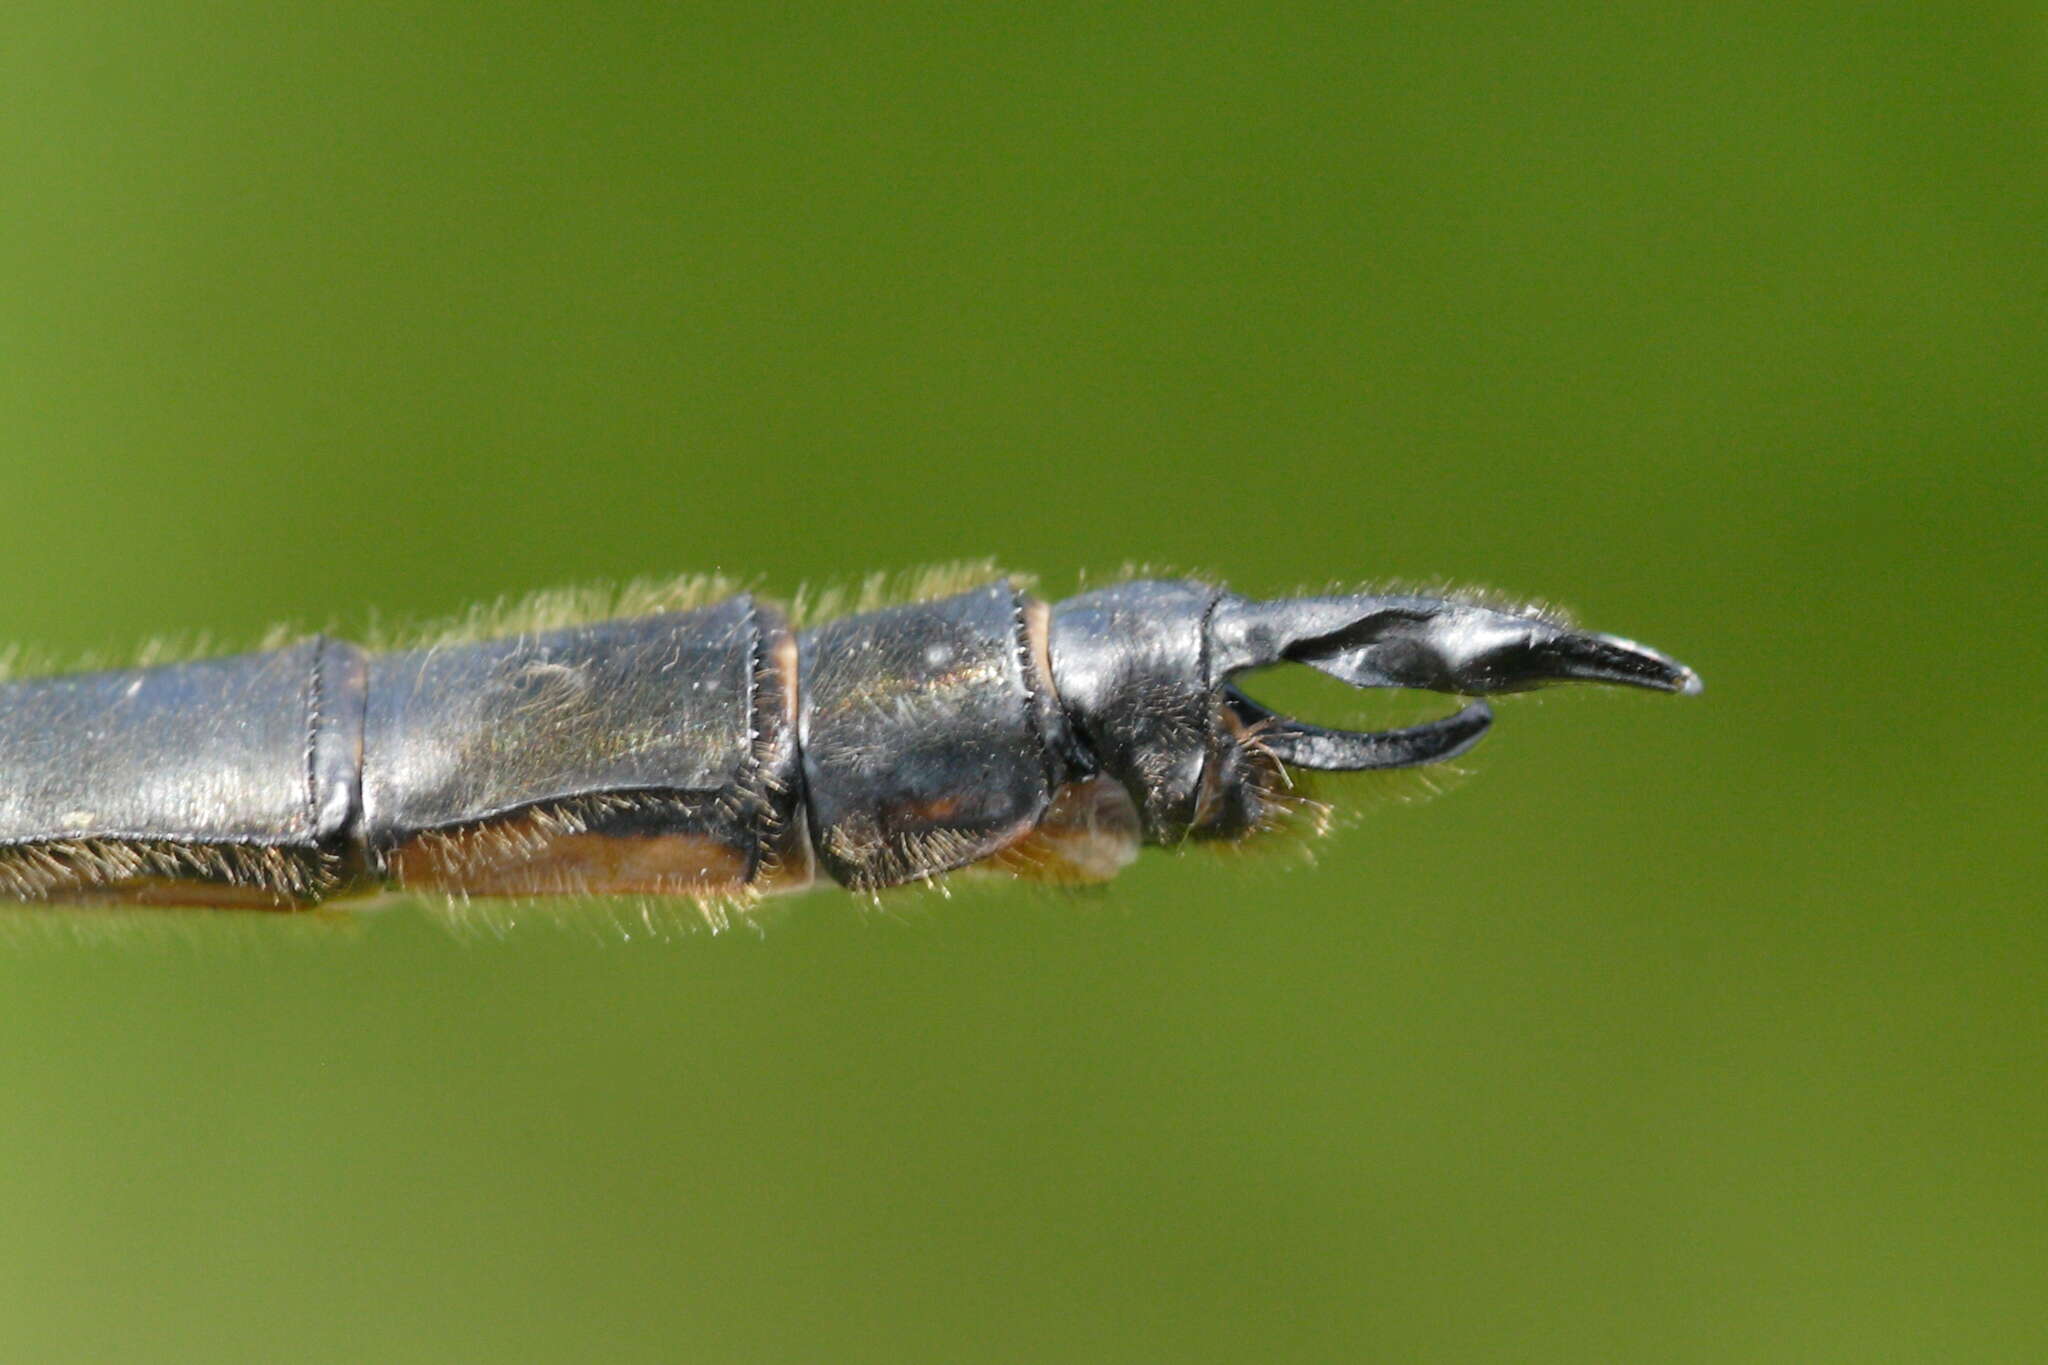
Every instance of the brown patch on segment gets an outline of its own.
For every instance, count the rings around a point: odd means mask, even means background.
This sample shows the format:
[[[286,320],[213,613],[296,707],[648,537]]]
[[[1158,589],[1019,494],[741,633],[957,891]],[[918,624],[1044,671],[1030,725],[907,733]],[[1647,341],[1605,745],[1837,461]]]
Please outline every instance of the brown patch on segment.
[[[530,817],[458,831],[426,833],[399,847],[389,858],[390,875],[402,888],[471,896],[638,895],[736,894],[745,891],[748,868],[745,852],[700,834],[679,833],[635,835],[553,831]]]
[[[795,635],[787,629],[777,631],[769,650],[769,661],[777,676],[785,720],[793,733],[798,720],[800,699],[799,672],[800,651]]]
[[[958,818],[969,799],[955,795],[947,795],[903,802],[889,810],[890,824],[900,827],[921,828],[947,825]]]
[[[757,834],[761,844],[748,894],[771,895],[806,889],[814,882],[814,853],[810,844],[800,791],[801,772],[797,744],[800,704],[800,649],[779,610],[767,609],[761,613],[762,633],[755,679],[755,731],[750,759],[740,783],[759,802]]]
[[[1031,598],[1024,605],[1024,619],[1027,645],[1037,674],[1037,680],[1050,694],[1055,689],[1050,647],[1051,606],[1043,600]]]
[[[1042,819],[1028,835],[974,865],[1025,879],[1061,885],[1089,885],[1108,881],[1138,856],[1142,835],[1139,815],[1127,791],[1110,777],[1095,777],[1060,787]]]
[[[85,838],[16,845],[0,850],[0,896],[30,902],[236,908],[292,909],[310,905],[338,888],[344,877],[338,861],[310,850],[260,845],[188,844],[173,841]]]

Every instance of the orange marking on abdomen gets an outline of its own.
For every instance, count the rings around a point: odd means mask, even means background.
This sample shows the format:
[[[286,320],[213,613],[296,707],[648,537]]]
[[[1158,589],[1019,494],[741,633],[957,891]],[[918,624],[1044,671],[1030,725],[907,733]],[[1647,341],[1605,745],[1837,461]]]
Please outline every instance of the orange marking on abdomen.
[[[732,893],[747,889],[747,858],[743,851],[704,836],[686,833],[622,836],[593,833],[547,833],[536,829],[531,821],[514,821],[457,832],[425,834],[399,847],[390,858],[391,878],[407,890],[436,890],[459,895],[496,896],[603,895],[690,895]]]
[[[1138,813],[1127,791],[1111,778],[1097,777],[1062,785],[1038,825],[1020,839],[972,866],[1004,872],[1022,879],[1065,885],[1085,885],[1106,882],[1137,858],[1142,839]]]

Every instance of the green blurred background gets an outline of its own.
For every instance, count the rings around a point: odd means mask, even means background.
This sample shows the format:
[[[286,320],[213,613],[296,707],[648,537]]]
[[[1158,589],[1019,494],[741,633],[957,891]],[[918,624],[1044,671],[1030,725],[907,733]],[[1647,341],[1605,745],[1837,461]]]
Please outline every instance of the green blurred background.
[[[222,918],[18,920],[0,940],[0,1360],[2009,1361],[2048,1359],[2048,924],[2042,913],[2041,559],[2048,12],[2038,5],[1079,7],[29,3],[0,17],[0,636],[74,654],[168,634],[247,640],[276,618],[354,627],[558,583],[723,567],[774,589],[973,555],[1040,572],[1049,592],[1131,559],[1209,570],[1252,592],[1344,577],[1441,576],[1552,596],[1701,668],[1702,701],[1578,693],[1510,704],[1458,790],[1426,805],[1377,804],[1310,867],[1155,854],[1102,894],[1071,898],[985,884],[875,910],[820,892],[752,933],[454,935],[415,905],[349,930]]]

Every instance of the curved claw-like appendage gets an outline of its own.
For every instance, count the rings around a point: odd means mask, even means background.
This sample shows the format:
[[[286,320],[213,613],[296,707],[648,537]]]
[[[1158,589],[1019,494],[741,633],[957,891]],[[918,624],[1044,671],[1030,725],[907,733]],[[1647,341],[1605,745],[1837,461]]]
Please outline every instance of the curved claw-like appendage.
[[[1352,686],[1429,689],[1470,698],[1567,682],[1600,682],[1692,695],[1702,689],[1696,673],[1662,653],[1617,637],[1578,631],[1540,612],[1501,609],[1472,601],[1412,595],[1310,597],[1255,601],[1195,580],[1133,580],[1064,601],[1052,613],[1049,651],[1053,681],[1076,740],[1078,771],[1107,774],[1123,784],[1137,804],[1147,839],[1237,838],[1263,827],[1281,766],[1340,771],[1410,767],[1453,759],[1484,736],[1493,713],[1477,700],[1451,716],[1405,728],[1365,734],[1327,728],[1275,714],[1231,685],[1237,674],[1287,662],[1309,666]]]
[[[1232,687],[1225,690],[1226,703],[1247,725],[1257,725],[1260,742],[1272,755],[1290,766],[1327,771],[1360,771],[1414,767],[1447,761],[1464,753],[1482,738],[1494,720],[1492,710],[1484,701],[1473,701],[1450,716],[1408,727],[1376,732],[1356,732],[1327,728],[1276,714]]]
[[[1579,632],[1545,617],[1445,599],[1409,596],[1358,596],[1219,602],[1209,629],[1218,676],[1281,662],[1304,663],[1354,686],[1418,688],[1468,695],[1519,691],[1561,682],[1594,682],[1635,686],[1689,695],[1703,690],[1697,673],[1663,653],[1617,636]]]
[[[1663,653],[1617,636],[1581,632],[1538,614],[1508,611],[1469,602],[1417,596],[1344,596],[1250,601],[1229,596],[1219,601],[1209,626],[1214,674],[1219,677],[1282,662],[1303,663],[1355,687],[1419,688],[1468,696],[1526,690],[1564,682],[1589,682],[1640,687],[1686,695],[1699,694],[1703,686],[1697,673]],[[1375,734],[1327,730],[1275,715],[1231,690],[1230,703],[1243,720],[1263,722],[1262,740],[1283,763],[1337,771],[1410,766],[1452,758],[1478,741],[1491,721],[1491,712],[1478,702],[1441,721]]]

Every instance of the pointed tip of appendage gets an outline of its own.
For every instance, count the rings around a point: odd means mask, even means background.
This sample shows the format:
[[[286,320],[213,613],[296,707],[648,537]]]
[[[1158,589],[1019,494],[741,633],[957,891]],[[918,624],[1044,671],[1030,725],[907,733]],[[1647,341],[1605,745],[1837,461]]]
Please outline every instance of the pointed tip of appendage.
[[[1549,642],[1545,652],[1547,667],[1532,674],[1542,682],[1586,682],[1637,687],[1691,697],[1702,693],[1705,685],[1696,671],[1660,651],[1616,635],[1565,633]]]

